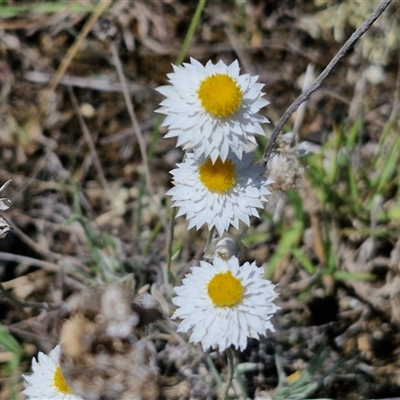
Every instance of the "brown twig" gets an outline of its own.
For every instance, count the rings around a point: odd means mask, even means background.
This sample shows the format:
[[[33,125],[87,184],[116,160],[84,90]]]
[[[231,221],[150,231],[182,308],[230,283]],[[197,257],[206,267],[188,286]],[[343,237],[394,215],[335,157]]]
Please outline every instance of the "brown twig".
[[[284,125],[301,104],[316,90],[318,89],[321,84],[330,73],[336,65],[345,55],[350,48],[370,27],[385,10],[388,7],[392,0],[383,0],[371,15],[350,37],[318,77],[289,107],[285,112],[275,127],[272,133],[264,152],[262,162],[265,167],[272,154],[274,145],[277,138]]]
[[[67,70],[71,62],[79,49],[82,45],[86,37],[89,33],[100,16],[109,6],[112,2],[112,0],[100,0],[96,8],[91,15],[89,19],[84,26],[78,37],[72,45],[68,50],[51,82],[49,87],[50,91],[54,91],[60,81],[60,80]]]
[[[18,236],[21,240],[21,241],[25,243],[31,248],[44,257],[52,261],[57,261],[61,259],[63,255],[55,253],[48,249],[44,248],[44,244],[38,244],[26,234],[15,224],[11,221],[12,226],[14,234]],[[48,264],[56,265],[49,262]],[[53,267],[53,271],[58,272],[54,269]],[[7,254],[5,253],[0,253],[1,254]]]
[[[0,290],[3,294],[3,296],[9,300],[16,306],[19,311],[23,312],[22,309],[25,308],[31,308],[44,310],[49,311],[53,310],[58,309],[62,306],[58,305],[50,305],[45,302],[40,303],[38,302],[27,302],[16,297],[4,287],[2,283],[0,281]]]

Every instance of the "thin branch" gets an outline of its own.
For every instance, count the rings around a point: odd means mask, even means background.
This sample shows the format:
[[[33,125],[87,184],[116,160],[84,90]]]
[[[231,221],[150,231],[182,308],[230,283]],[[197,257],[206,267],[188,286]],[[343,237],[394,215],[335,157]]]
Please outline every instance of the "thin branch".
[[[143,136],[137,119],[129,92],[127,88],[127,82],[123,70],[120,58],[119,57],[118,50],[114,42],[110,42],[110,46],[114,62],[117,72],[122,88],[122,90],[127,108],[132,124],[133,129],[137,139],[139,146],[146,179],[146,184],[148,192],[156,207],[160,219],[165,229],[167,229],[168,224],[162,212],[156,199],[150,171],[145,140]]]
[[[132,124],[133,130],[136,136],[139,146],[140,150],[145,173],[146,176],[147,188],[150,194],[152,195],[154,194],[148,160],[147,156],[146,145],[145,141],[135,114],[134,109],[127,86],[127,82],[123,70],[120,58],[119,57],[118,50],[114,42],[110,42],[110,46],[114,62],[121,85],[125,101],[127,108]]]
[[[0,281],[0,290],[3,294],[4,297],[8,299],[16,306],[19,311],[23,312],[22,309],[25,308],[31,308],[49,311],[58,309],[62,306],[60,305],[49,305],[49,304],[45,302],[41,303],[37,302],[27,302],[16,297],[4,287],[2,283]]]
[[[262,163],[265,167],[271,156],[275,142],[280,132],[285,124],[291,116],[297,109],[314,91],[318,89],[321,84],[330,73],[336,65],[345,55],[350,48],[370,27],[386,9],[388,7],[392,0],[383,0],[381,3],[366,21],[355,31],[338,52],[314,82],[293,102],[285,112],[274,129],[264,152]]]
[[[45,270],[56,273],[59,273],[61,268],[60,266],[54,263],[49,262],[25,256],[22,256],[17,254],[2,252],[0,252],[0,260],[11,261],[39,267]]]

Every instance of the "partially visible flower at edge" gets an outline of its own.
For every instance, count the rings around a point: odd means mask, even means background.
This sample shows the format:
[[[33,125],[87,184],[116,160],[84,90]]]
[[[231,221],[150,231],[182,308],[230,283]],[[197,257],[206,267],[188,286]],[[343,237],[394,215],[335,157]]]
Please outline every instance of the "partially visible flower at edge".
[[[7,210],[10,208],[8,204],[12,203],[10,202],[12,201],[7,198],[0,198],[0,210],[2,211]],[[12,180],[8,180],[7,182],[0,187],[0,193],[7,188],[11,181]]]
[[[269,123],[268,119],[258,114],[258,110],[270,103],[262,97],[262,84],[256,82],[259,77],[246,74],[239,75],[239,65],[237,60],[227,66],[224,62],[220,61],[215,65],[210,61],[204,66],[191,57],[190,63],[184,63],[182,67],[173,65],[174,72],[167,75],[171,84],[155,89],[166,97],[160,104],[161,106],[156,112],[167,115],[162,125],[170,127],[165,138],[177,137],[177,146],[182,146],[184,150],[192,150],[196,158],[202,156],[211,158],[214,163],[219,158],[225,162],[230,150],[240,159],[249,142],[256,144],[255,135],[265,135],[260,123]]]
[[[34,357],[32,360],[32,367],[33,373],[29,375],[23,375],[26,388],[22,393],[29,397],[27,399],[35,399],[42,400],[46,399],[65,400],[82,400],[81,398],[74,395],[63,377],[59,362],[60,352],[61,350],[59,344],[47,355],[41,352],[38,353],[38,362]]]
[[[253,153],[245,153],[241,161],[233,154],[229,154],[225,162],[219,159],[213,164],[211,159],[202,157],[198,160],[192,153],[188,153],[183,163],[178,164],[178,168],[171,171],[175,186],[166,193],[172,197],[173,207],[180,207],[177,217],[186,214],[186,218],[189,222],[188,229],[195,226],[198,230],[203,224],[207,224],[210,230],[214,225],[220,236],[232,225],[238,230],[239,220],[250,226],[250,216],[260,217],[256,209],[263,207],[263,202],[267,201],[266,196],[271,192],[265,187],[272,181],[262,176],[265,168],[255,165],[251,165]]]
[[[9,224],[7,220],[0,215],[0,239],[5,238],[7,235],[12,229],[11,225]],[[7,198],[0,198],[0,210],[3,211],[7,210],[10,208],[8,204],[10,204],[11,200]],[[7,182],[0,187],[0,193],[7,188],[11,181],[12,180],[8,180]]]
[[[212,264],[202,261],[200,263],[200,267],[193,267],[183,280],[181,285],[173,289],[178,295],[171,300],[178,307],[171,319],[181,318],[177,332],[185,332],[192,331],[190,341],[194,343],[200,343],[205,352],[209,347],[223,351],[231,345],[243,351],[247,346],[247,338],[254,338],[258,339],[260,335],[265,335],[268,330],[274,331],[273,324],[269,321],[278,308],[273,302],[277,295],[271,282],[263,278],[264,270],[257,267],[255,263],[251,264],[247,262],[240,266],[237,258],[233,257],[227,261],[215,257]]]

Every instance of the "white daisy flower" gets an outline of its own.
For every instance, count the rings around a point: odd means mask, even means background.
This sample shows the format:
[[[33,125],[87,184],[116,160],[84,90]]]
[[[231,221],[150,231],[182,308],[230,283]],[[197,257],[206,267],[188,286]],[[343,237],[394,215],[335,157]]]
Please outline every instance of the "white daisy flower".
[[[260,123],[269,123],[268,119],[258,114],[258,110],[270,103],[260,97],[264,95],[261,91],[263,85],[256,82],[259,77],[246,74],[239,75],[239,65],[237,60],[228,66],[221,61],[214,65],[210,60],[205,66],[192,58],[189,63],[184,63],[182,67],[173,65],[174,72],[167,75],[172,85],[162,86],[155,90],[166,96],[157,112],[167,115],[163,124],[170,127],[165,137],[177,137],[177,146],[183,146],[184,150],[191,148],[197,159],[203,155],[211,158],[214,163],[218,157],[225,162],[230,149],[240,159],[247,146],[249,141],[257,144],[254,135],[265,135]]]
[[[63,377],[59,362],[60,352],[61,350],[58,344],[49,354],[48,356],[41,352],[38,353],[38,362],[34,357],[32,360],[32,367],[33,373],[30,375],[23,375],[26,387],[23,393],[30,399],[35,399],[42,400],[46,399],[63,400],[81,400],[81,398],[74,395]]]
[[[278,308],[272,301],[278,296],[274,290],[275,285],[263,278],[264,270],[257,267],[255,263],[246,263],[240,266],[237,258],[233,257],[226,262],[217,256],[211,264],[201,261],[201,267],[193,267],[183,280],[181,286],[173,288],[178,295],[171,300],[178,307],[171,319],[179,318],[183,321],[179,323],[178,332],[185,332],[192,331],[189,341],[201,344],[205,352],[209,347],[218,348],[221,352],[232,345],[243,351],[247,345],[247,338],[254,338],[258,339],[260,335],[265,335],[267,330],[274,331],[270,319]]]
[[[194,226],[198,229],[204,224],[208,224],[209,229],[215,226],[220,236],[232,225],[238,230],[239,220],[250,226],[250,216],[260,217],[256,208],[261,208],[267,200],[265,196],[271,192],[264,186],[273,182],[262,176],[264,168],[260,166],[250,165],[253,159],[253,154],[249,153],[243,155],[243,159],[239,160],[234,154],[230,153],[224,162],[219,157],[213,164],[210,158],[196,157],[192,153],[188,153],[183,163],[178,164],[178,168],[171,171],[175,186],[166,193],[172,196],[173,206],[180,207],[177,216],[186,214],[186,218],[189,222],[188,230]]]

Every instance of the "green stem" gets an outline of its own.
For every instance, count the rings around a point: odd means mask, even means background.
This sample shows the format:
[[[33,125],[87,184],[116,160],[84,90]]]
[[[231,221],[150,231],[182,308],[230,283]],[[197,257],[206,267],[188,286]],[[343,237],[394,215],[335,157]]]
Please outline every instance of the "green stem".
[[[206,361],[209,367],[211,372],[213,375],[217,385],[221,388],[223,387],[223,381],[217,369],[214,364],[214,363],[209,354],[206,354]]]
[[[168,273],[169,273],[171,269],[172,259],[172,251],[174,235],[175,219],[175,218],[177,211],[176,207],[171,207],[170,217],[169,224],[169,229],[167,243],[167,269]]]
[[[212,241],[214,234],[215,231],[215,227],[212,227],[209,232],[208,235],[207,240],[205,245],[204,254],[208,253],[209,252]]]
[[[226,351],[228,367],[228,374],[227,381],[225,386],[223,395],[222,400],[227,400],[228,398],[228,392],[233,380],[235,370],[234,355],[232,348],[228,348]]]
[[[196,28],[199,22],[200,17],[206,3],[206,0],[199,0],[195,13],[193,17],[187,33],[182,46],[178,57],[176,63],[178,65],[182,63],[186,55],[188,49]]]
[[[186,35],[178,57],[176,63],[177,65],[181,64],[185,57],[192,38],[194,34],[196,28],[199,22],[200,17],[206,3],[206,0],[199,0],[197,7],[190,24],[188,31]],[[167,256],[166,275],[170,276],[169,275],[171,271],[172,255],[172,250],[174,235],[174,220],[177,212],[177,208],[172,208],[170,215],[169,228],[167,246]],[[157,122],[157,127],[159,128],[161,124],[161,116]],[[157,129],[157,134],[159,134],[159,129]],[[168,277],[168,282],[164,282],[167,284],[169,283]]]

